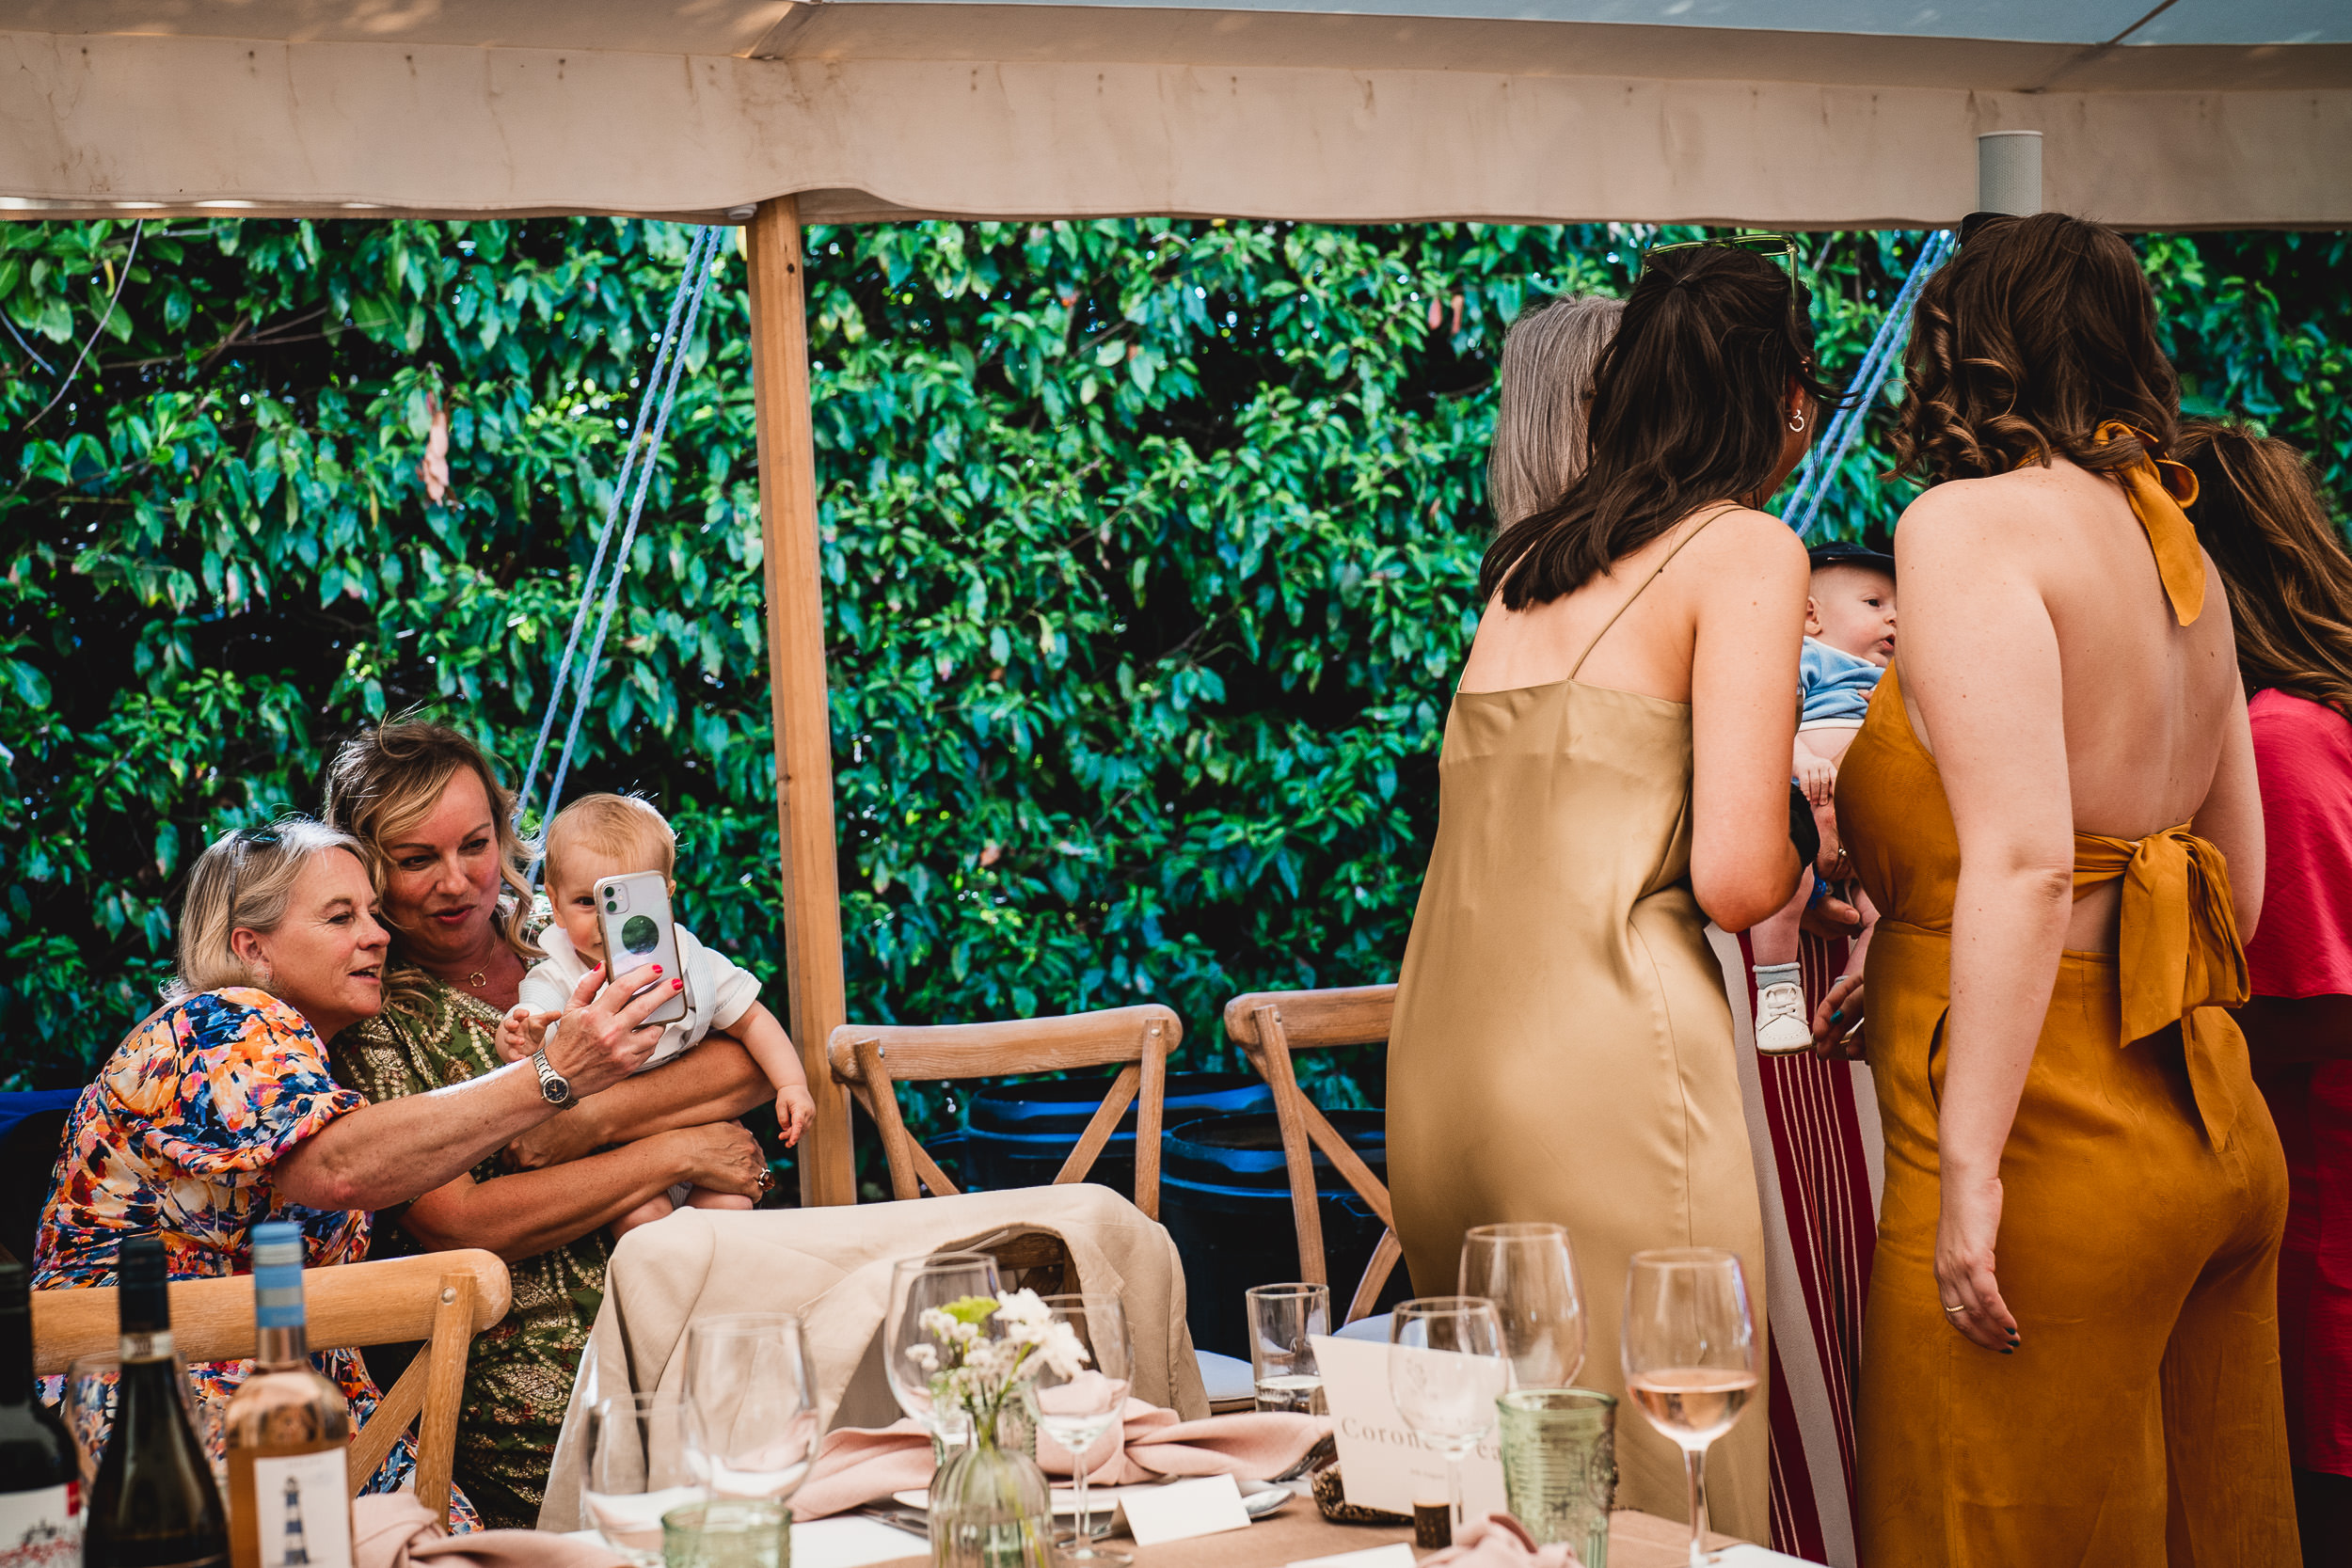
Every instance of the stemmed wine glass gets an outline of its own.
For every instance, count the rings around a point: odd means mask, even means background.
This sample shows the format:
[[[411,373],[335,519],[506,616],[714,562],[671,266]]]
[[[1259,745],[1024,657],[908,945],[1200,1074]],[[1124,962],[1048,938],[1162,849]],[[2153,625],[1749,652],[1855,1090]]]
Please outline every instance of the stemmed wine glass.
[[[899,1260],[894,1264],[885,1328],[884,1365],[886,1378],[901,1410],[930,1430],[936,1442],[944,1447],[961,1446],[970,1421],[961,1410],[934,1410],[929,1372],[908,1353],[915,1347],[932,1345],[931,1338],[920,1324],[923,1312],[975,1295],[994,1299],[1000,1288],[996,1260],[986,1253],[952,1252]]]
[[[1565,1227],[1549,1221],[1482,1225],[1467,1231],[1459,1261],[1459,1292],[1465,1296],[1492,1300],[1501,1318],[1515,1387],[1533,1389],[1566,1388],[1573,1384],[1585,1357],[1587,1330],[1574,1255]]]
[[[787,1501],[805,1479],[816,1445],[816,1393],[801,1320],[789,1313],[748,1313],[704,1317],[690,1323],[683,1391],[695,1411],[714,1496]]]
[[[708,1487],[700,1430],[692,1405],[680,1392],[618,1395],[598,1402],[589,1410],[586,1433],[588,1472],[582,1493],[583,1511],[615,1553],[643,1568],[654,1568],[662,1561],[662,1515],[675,1508],[708,1498]]]
[[[1398,1413],[1411,1429],[1445,1455],[1450,1523],[1457,1531],[1465,1522],[1461,1465],[1497,1421],[1497,1402],[1509,1386],[1510,1375],[1502,1320],[1494,1303],[1480,1297],[1452,1296],[1410,1299],[1395,1308],[1391,1326],[1390,1387]]]
[[[1690,1562],[1696,1568],[1710,1560],[1703,1548],[1706,1522],[1704,1463],[1707,1449],[1732,1427],[1758,1383],[1752,1313],[1739,1258],[1729,1251],[1711,1247],[1637,1252],[1630,1259],[1622,1332],[1623,1367],[1629,1394],[1655,1427],[1685,1450],[1691,1523]]]
[[[1100,1547],[1093,1540],[1087,1496],[1089,1450],[1122,1417],[1134,1380],[1131,1337],[1120,1299],[1116,1293],[1086,1292],[1042,1296],[1054,1321],[1070,1325],[1087,1354],[1082,1367],[1068,1375],[1042,1360],[1032,1363],[1039,1369],[1023,1388],[1023,1399],[1039,1429],[1072,1455],[1077,1516],[1074,1530],[1067,1540],[1057,1537],[1063,1560],[1086,1568],[1120,1568],[1133,1561],[1132,1554]]]

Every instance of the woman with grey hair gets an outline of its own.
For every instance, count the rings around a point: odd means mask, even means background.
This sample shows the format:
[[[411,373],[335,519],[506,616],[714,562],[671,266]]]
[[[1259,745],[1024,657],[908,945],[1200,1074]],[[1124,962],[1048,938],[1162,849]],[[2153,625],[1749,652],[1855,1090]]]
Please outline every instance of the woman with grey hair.
[[[313,820],[294,818],[221,837],[194,863],[182,913],[177,981],[164,1002],[114,1050],[76,1105],[36,1243],[36,1288],[83,1288],[112,1284],[121,1240],[143,1233],[161,1238],[175,1279],[248,1273],[254,1225],[287,1220],[302,1227],[308,1267],[355,1261],[366,1256],[372,1211],[398,1206],[447,1180],[559,1111],[528,1061],[433,1095],[375,1104],[334,1082],[327,1066],[326,1039],[380,1009],[388,935],[375,917],[375,894],[359,841]],[[622,1001],[658,977],[646,969],[566,1011],[545,1057],[582,1095],[621,1081],[650,1054],[660,1032],[643,1020],[670,991]],[[355,1426],[374,1409],[378,1390],[347,1350],[317,1358],[351,1400]],[[191,1368],[206,1402],[225,1402],[246,1375],[247,1363]],[[414,1464],[404,1444],[370,1488],[395,1490]]]
[[[1488,467],[1489,499],[1498,529],[1506,528],[1557,501],[1584,467],[1588,450],[1587,413],[1599,357],[1617,330],[1625,308],[1622,299],[1590,293],[1556,296],[1521,312],[1507,332],[1502,350],[1496,427]]]

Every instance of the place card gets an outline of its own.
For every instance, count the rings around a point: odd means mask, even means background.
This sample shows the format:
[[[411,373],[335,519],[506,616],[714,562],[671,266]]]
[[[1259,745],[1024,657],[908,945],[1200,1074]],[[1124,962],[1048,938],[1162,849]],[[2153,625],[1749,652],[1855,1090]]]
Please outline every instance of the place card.
[[[1449,1497],[1445,1456],[1415,1433],[1399,1415],[1389,1391],[1389,1345],[1380,1342],[1316,1336],[1312,1340],[1334,1433],[1347,1503],[1410,1516],[1415,1503],[1446,1501]],[[1475,1451],[1461,1462],[1465,1517],[1474,1519],[1507,1511],[1500,1457],[1499,1432],[1491,1428]]]
[[[1399,1542],[1385,1545],[1295,1561],[1288,1568],[1415,1568],[1416,1555],[1410,1544]]]
[[[1170,1482],[1160,1486],[1132,1488],[1122,1493],[1118,1505],[1137,1545],[1148,1546],[1246,1528],[1251,1523],[1236,1483],[1231,1475],[1216,1475]]]

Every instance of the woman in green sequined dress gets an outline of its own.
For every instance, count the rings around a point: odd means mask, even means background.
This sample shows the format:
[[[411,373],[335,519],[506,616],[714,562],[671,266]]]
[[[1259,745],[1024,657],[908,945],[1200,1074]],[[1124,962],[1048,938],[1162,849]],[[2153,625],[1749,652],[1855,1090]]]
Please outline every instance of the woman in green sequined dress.
[[[499,1254],[511,1268],[512,1307],[473,1344],[457,1440],[456,1478],[491,1527],[532,1528],[579,1360],[603,1293],[607,1224],[678,1181],[755,1196],[769,1180],[757,1142],[732,1119],[770,1097],[766,1078],[739,1047],[716,1039],[658,1074],[631,1079],[583,1101],[459,1179],[378,1218],[374,1257],[476,1246]],[[382,919],[394,934],[385,1009],[332,1042],[337,1080],[378,1101],[438,1089],[499,1069],[495,1033],[537,950],[526,932],[529,906],[523,850],[511,827],[513,802],[484,753],[454,731],[436,724],[391,723],[363,735],[342,748],[330,770],[326,817],[367,844],[379,859]]]

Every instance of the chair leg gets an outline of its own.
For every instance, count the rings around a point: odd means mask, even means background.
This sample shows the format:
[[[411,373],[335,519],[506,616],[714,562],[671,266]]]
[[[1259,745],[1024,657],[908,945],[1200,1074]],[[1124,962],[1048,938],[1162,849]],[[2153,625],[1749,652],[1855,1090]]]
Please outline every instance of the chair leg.
[[[437,1521],[447,1521],[454,1444],[471,1338],[475,1288],[472,1275],[453,1274],[444,1277],[425,1359],[429,1362],[419,1436],[415,1492],[421,1503]]]

